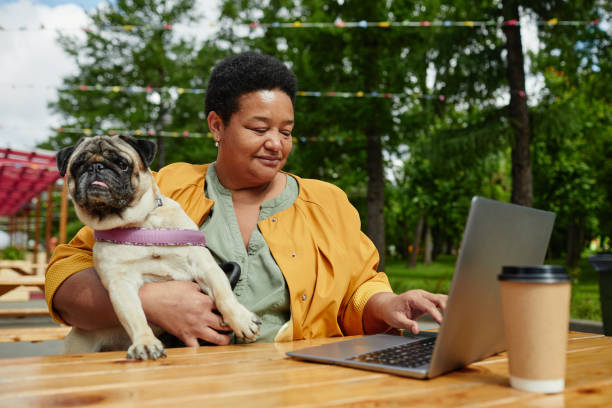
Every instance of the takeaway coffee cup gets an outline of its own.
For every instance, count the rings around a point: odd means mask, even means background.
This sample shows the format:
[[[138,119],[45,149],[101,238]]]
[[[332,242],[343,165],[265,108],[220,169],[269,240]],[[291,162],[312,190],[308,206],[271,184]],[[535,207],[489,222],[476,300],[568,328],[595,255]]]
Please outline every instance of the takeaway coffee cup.
[[[510,379],[510,385],[514,388],[532,392],[555,393],[563,391],[565,384],[566,354],[569,325],[569,310],[571,286],[570,279],[563,266],[544,265],[540,266],[504,266],[499,276],[505,333],[508,352]]]

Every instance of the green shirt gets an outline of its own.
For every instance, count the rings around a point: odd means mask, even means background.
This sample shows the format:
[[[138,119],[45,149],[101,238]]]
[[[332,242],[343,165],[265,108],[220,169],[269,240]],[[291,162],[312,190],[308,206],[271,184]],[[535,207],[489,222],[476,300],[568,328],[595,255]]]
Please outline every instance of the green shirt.
[[[279,329],[290,317],[289,291],[283,275],[272,255],[266,242],[258,228],[254,230],[250,238],[247,251],[245,248],[234,210],[231,191],[222,186],[219,180],[213,162],[206,174],[205,194],[208,198],[215,201],[210,214],[200,228],[205,234],[208,248],[219,263],[231,261],[238,263],[241,268],[241,276],[234,290],[239,302],[259,317],[261,321],[259,341],[273,341]],[[286,186],[280,195],[262,203],[258,222],[267,218],[291,206],[298,196],[299,188],[296,180],[288,174]]]

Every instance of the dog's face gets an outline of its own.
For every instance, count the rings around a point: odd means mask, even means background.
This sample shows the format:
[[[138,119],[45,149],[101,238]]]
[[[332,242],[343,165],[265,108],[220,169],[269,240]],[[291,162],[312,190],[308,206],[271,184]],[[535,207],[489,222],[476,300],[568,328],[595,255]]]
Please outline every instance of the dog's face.
[[[74,146],[67,147],[58,152],[56,159],[60,174],[66,177],[67,185],[79,217],[84,223],[92,226],[92,221],[102,222],[110,217],[117,217],[122,218],[124,212],[131,207],[135,206],[145,192],[151,189],[151,178],[146,176],[151,173],[148,168],[155,154],[156,146],[152,141],[134,138],[129,136],[97,136],[81,138]]]

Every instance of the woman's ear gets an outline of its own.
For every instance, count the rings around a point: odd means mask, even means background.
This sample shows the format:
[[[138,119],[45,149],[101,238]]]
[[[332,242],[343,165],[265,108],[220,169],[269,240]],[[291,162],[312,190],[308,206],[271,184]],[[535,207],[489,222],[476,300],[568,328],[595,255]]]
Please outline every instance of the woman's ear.
[[[207,117],[207,123],[210,131],[213,135],[214,140],[219,142],[220,134],[224,128],[224,124],[221,118],[215,111],[211,111]]]

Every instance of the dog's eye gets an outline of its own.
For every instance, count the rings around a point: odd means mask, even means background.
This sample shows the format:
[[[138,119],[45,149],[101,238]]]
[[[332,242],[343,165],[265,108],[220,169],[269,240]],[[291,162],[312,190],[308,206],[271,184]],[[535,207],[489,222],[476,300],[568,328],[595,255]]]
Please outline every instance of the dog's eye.
[[[126,160],[122,159],[120,159],[116,161],[117,165],[121,171],[125,171],[128,170],[129,166],[129,164]]]

